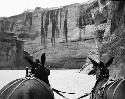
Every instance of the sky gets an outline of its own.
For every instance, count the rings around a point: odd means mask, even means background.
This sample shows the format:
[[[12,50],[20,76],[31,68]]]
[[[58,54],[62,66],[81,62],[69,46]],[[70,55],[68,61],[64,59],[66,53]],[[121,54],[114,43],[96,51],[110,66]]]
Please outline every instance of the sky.
[[[36,7],[49,8],[54,7],[58,7],[71,4],[78,3],[83,3],[91,0],[1,0],[0,5],[0,17],[7,17],[20,14],[23,12],[28,9],[35,9]]]

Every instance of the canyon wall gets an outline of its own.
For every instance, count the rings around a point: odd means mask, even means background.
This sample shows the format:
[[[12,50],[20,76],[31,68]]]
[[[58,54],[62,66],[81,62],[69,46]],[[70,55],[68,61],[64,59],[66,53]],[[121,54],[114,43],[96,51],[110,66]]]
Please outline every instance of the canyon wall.
[[[99,5],[97,1],[93,1],[95,2],[91,2],[82,4],[74,4],[65,6],[58,8],[53,8],[43,9],[39,7],[36,7],[36,9],[32,11],[30,10],[25,11],[19,15],[17,15],[5,18],[0,18],[0,32],[1,36],[5,32],[14,32],[17,37],[22,40],[26,40],[26,42],[24,42],[24,50],[30,53],[34,58],[34,59],[39,58],[40,58],[40,56],[44,51],[46,54],[47,60],[46,62],[53,67],[57,68],[78,68],[82,67],[85,62],[86,57],[88,54],[90,49],[92,49],[95,45],[95,38],[94,40],[95,35],[94,30],[95,26],[94,21],[92,17],[91,10],[94,8],[99,7]]]
[[[17,68],[19,69],[23,67],[23,68],[26,66],[22,66],[24,62],[23,57],[23,44],[24,42],[20,40],[18,40],[14,33],[7,33],[5,31],[3,35],[0,35],[0,69],[12,69]]]
[[[114,79],[117,79],[124,78],[125,74],[124,69],[125,71],[125,64],[124,60],[125,54],[124,55],[125,49],[124,51],[125,43],[124,37],[125,35],[125,1],[123,0],[98,0],[99,7],[95,8],[92,11],[91,9],[92,15],[92,17],[94,21],[96,27],[95,34],[95,42],[97,46],[95,52],[98,54],[91,55],[90,53],[90,57],[92,58],[98,62],[100,60],[104,62],[105,63],[112,57],[114,57],[114,60],[111,66],[109,67],[108,67],[110,71],[110,77]],[[94,56],[97,56],[96,60],[94,57]],[[88,60],[87,62],[89,63]],[[101,25],[102,24],[104,25]]]
[[[110,22],[111,22],[109,34],[105,37],[104,36],[102,40],[101,44],[102,43],[99,48],[100,55],[100,59],[104,61],[104,62],[108,60],[112,57],[116,57],[115,58],[112,65],[108,68],[110,68],[110,75],[112,78],[117,79],[124,78],[125,72],[124,73],[125,68],[125,64],[124,60],[125,58],[125,27],[124,29],[125,25],[125,1],[123,0],[117,1],[119,0],[112,0],[108,2],[110,2],[110,3],[108,7],[108,14],[107,21]]]
[[[116,11],[117,11],[118,1],[115,5],[114,1],[106,0],[94,0],[91,2],[80,4],[74,4],[65,6],[58,8],[51,8],[43,9],[39,7],[36,7],[36,9],[31,11],[31,10],[24,11],[22,14],[9,17],[5,18],[0,18],[0,34],[3,34],[3,32],[14,32],[17,37],[22,40],[26,40],[26,42],[24,42],[24,50],[30,53],[33,57],[33,59],[40,58],[41,54],[45,52],[46,54],[47,59],[46,63],[52,66],[52,68],[81,68],[84,64],[85,62],[89,63],[91,62],[87,59],[86,61],[87,56],[91,57],[97,61],[101,60],[105,62],[106,61],[112,56],[105,48],[110,49],[110,48],[109,43],[111,42],[115,35],[114,30],[120,26],[114,26],[113,16]],[[115,70],[111,69],[110,73],[113,74]],[[109,47],[104,47],[102,46],[109,46]],[[116,66],[110,66],[114,68]],[[116,57],[115,60],[117,60]],[[115,9],[112,8],[114,7]]]

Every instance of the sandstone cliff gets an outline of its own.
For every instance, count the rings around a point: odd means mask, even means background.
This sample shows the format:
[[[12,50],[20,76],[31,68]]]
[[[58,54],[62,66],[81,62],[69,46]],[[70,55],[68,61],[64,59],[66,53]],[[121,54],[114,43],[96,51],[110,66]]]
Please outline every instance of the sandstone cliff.
[[[94,25],[94,21],[92,18],[91,12],[90,12],[92,8],[98,7],[98,2],[95,1],[93,2],[82,4],[74,4],[65,6],[58,8],[43,9],[39,7],[32,11],[28,11],[28,10],[19,15],[9,17],[0,19],[0,32],[1,36],[4,32],[14,32],[18,38],[28,41],[24,43],[24,49],[32,55],[34,56],[34,60],[36,58],[40,58],[40,55],[44,52],[46,52],[47,56],[47,63],[55,67],[70,68],[81,68],[84,63],[84,61],[88,53],[88,49],[91,49],[94,43],[94,36],[93,31]],[[85,44],[85,40],[90,40],[89,45]]]
[[[1,18],[0,21],[0,32],[2,35],[4,31],[9,32],[14,32],[18,37],[18,38],[27,40],[24,44],[24,49],[32,55],[34,56],[34,59],[39,58],[42,53],[45,52],[47,57],[47,63],[51,65],[52,67],[65,68],[78,68],[82,67],[85,62],[86,58],[86,56],[93,57],[97,62],[100,58],[99,45],[100,47],[102,41],[102,37],[109,38],[106,36],[109,36],[110,32],[111,21],[107,19],[108,17],[109,11],[108,7],[110,3],[106,0],[93,0],[92,2],[81,4],[74,4],[65,6],[58,8],[43,9],[39,7],[32,11],[28,11],[28,10],[19,15],[13,16],[6,18]]]
[[[107,37],[103,37],[102,42],[100,43],[102,43],[99,48],[100,56],[101,60],[106,61],[110,58],[113,57],[115,57],[113,64],[109,67],[110,69],[110,76],[116,79],[123,78],[125,74],[124,69],[125,71],[125,65],[124,67],[125,61],[124,63],[125,52],[124,54],[125,50],[125,27],[124,29],[125,25],[125,1],[123,0],[119,1],[115,0],[108,1],[110,2],[110,3],[108,7],[108,14],[107,21],[112,23],[111,24],[109,35],[108,33]]]
[[[125,70],[124,63],[124,59],[125,53],[124,55],[125,49],[124,51],[125,44],[124,35],[125,33],[124,28],[125,20],[124,22],[125,16],[125,1],[123,0],[98,0],[99,2],[99,7],[96,9],[94,9],[92,10],[94,22],[97,28],[96,33],[95,39],[97,47],[96,48],[97,55],[97,59],[96,61],[100,60],[104,62],[107,62],[111,57],[115,57],[115,58],[112,65],[109,67],[110,71],[110,77],[117,79],[124,78],[125,73],[124,70]],[[99,29],[98,26],[103,27],[99,24],[104,23],[107,25],[103,26],[106,28]],[[92,57],[94,60],[93,56]]]
[[[23,64],[23,60],[24,62],[23,57],[23,43],[24,43],[23,41],[18,39],[16,35],[15,37],[15,34],[11,32],[12,33],[8,32],[10,33],[5,32],[1,32],[4,34],[0,35],[0,69],[12,69],[17,68],[19,69],[23,67],[23,68],[26,66],[22,66]]]

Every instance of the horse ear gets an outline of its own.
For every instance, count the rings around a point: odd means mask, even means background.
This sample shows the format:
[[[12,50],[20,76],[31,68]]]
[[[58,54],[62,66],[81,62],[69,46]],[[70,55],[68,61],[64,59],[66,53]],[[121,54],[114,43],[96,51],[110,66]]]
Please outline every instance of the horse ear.
[[[41,64],[44,65],[45,63],[46,57],[44,52],[41,56]]]
[[[32,67],[34,64],[34,62],[27,57],[24,57],[29,63]]]
[[[93,64],[94,66],[98,66],[98,63],[90,58],[88,57]]]
[[[111,65],[113,61],[114,57],[113,57],[104,65],[107,67]]]

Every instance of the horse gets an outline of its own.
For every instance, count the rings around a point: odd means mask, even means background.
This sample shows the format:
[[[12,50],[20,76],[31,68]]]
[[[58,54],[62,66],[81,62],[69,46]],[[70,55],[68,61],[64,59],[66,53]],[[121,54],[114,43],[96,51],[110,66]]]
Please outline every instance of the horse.
[[[14,80],[15,81],[12,81],[3,87],[0,91],[0,99],[54,99],[54,94],[49,84],[42,80],[41,79],[43,78],[41,78],[37,76],[36,76],[38,72],[35,72],[37,71],[32,72],[34,73],[30,72],[30,75],[27,69],[26,72],[27,71],[26,73],[26,77]],[[31,60],[29,61],[31,62],[27,61],[31,64],[29,65],[33,65],[37,63],[35,63]],[[36,70],[40,70],[39,69],[41,70],[41,67],[35,66],[37,67]],[[39,71],[40,74],[42,72],[40,71]]]
[[[96,78],[97,80],[93,89],[91,92],[92,93],[91,95],[91,99],[125,99],[125,79],[114,80],[110,79],[109,78],[109,72],[108,67],[112,64],[114,57],[113,57],[106,63],[105,63],[101,61],[98,63],[92,59],[90,58],[89,58],[93,65],[93,68],[95,72],[94,73],[92,69],[91,73],[89,73],[89,75],[96,74]]]
[[[27,57],[24,58],[28,61],[32,68],[31,69],[31,74],[32,74],[37,78],[43,81],[47,84],[50,85],[49,83],[48,76],[50,75],[50,71],[48,67],[46,66],[45,65],[45,61],[46,59],[45,54],[44,52],[41,56],[41,63],[38,58],[37,60],[36,58],[36,62],[34,62]]]

